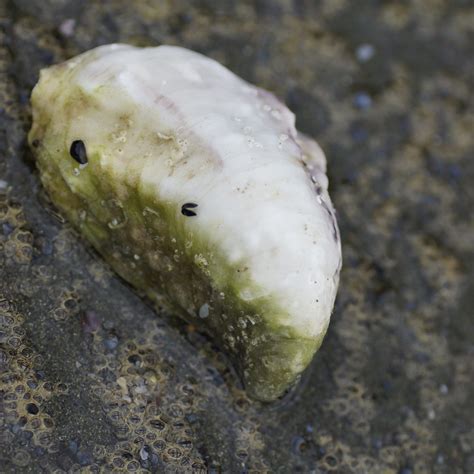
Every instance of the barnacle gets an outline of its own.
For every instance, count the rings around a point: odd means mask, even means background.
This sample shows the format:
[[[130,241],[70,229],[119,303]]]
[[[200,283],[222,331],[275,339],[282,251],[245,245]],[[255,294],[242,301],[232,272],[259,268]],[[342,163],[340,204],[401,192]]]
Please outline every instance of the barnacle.
[[[334,211],[328,194],[324,155],[314,141],[296,132],[293,114],[271,94],[247,83],[216,62],[183,48],[165,46],[141,49],[125,45],[102,46],[59,65],[43,70],[32,95],[33,124],[29,137],[43,183],[57,207],[123,278],[211,335],[230,354],[251,396],[267,402],[278,397],[289,387],[310,362],[326,332],[337,289],[341,264],[340,240]]]

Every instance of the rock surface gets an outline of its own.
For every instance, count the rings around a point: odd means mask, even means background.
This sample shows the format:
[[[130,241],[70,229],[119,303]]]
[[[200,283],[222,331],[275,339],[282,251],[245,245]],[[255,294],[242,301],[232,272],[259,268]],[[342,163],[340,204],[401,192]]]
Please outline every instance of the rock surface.
[[[474,11],[468,1],[383,2],[330,0],[312,2],[266,1],[249,2],[197,0],[192,2],[126,1],[14,0],[0,3],[0,379],[1,401],[0,464],[4,472],[92,472],[124,469],[147,472],[221,471],[443,473],[473,472],[474,466],[473,392],[472,385],[474,182],[473,26]],[[117,41],[140,45],[177,44],[211,55],[247,80],[275,92],[296,112],[298,128],[318,139],[327,153],[333,201],[339,212],[345,264],[335,311],[325,342],[296,391],[278,404],[265,406],[248,400],[222,355],[191,326],[182,326],[169,315],[157,316],[148,303],[118,279],[47,203],[25,142],[30,123],[28,98],[40,69],[98,45]]]

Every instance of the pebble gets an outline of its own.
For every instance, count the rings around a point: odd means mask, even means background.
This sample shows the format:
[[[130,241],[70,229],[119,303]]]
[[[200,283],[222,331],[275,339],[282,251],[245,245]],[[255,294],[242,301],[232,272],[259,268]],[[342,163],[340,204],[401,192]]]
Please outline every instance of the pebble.
[[[148,451],[147,450],[146,446],[143,446],[140,451],[139,454],[140,454],[140,458],[145,461],[146,460],[148,459],[149,455]]]
[[[11,234],[15,228],[7,222],[6,222],[2,224],[2,229],[3,235],[7,236]]]
[[[361,92],[356,94],[354,98],[353,103],[356,108],[361,110],[365,110],[369,109],[372,105],[372,99],[368,94],[364,92]]]
[[[203,319],[207,318],[209,315],[209,305],[206,303],[202,305],[199,310],[199,317]]]
[[[61,34],[65,37],[72,37],[74,34],[76,25],[76,21],[73,19],[65,19],[60,25],[58,29]]]
[[[372,59],[375,54],[375,49],[373,45],[366,43],[364,43],[359,46],[356,50],[356,57],[359,62],[363,63],[367,62],[371,59]]]
[[[108,350],[114,350],[118,345],[118,338],[115,336],[113,336],[109,338],[104,340],[104,344]]]

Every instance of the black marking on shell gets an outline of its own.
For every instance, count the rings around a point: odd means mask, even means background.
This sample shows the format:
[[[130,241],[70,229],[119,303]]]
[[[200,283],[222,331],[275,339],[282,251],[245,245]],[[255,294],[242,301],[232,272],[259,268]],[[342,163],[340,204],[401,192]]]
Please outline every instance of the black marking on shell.
[[[186,216],[189,217],[195,216],[198,214],[192,210],[190,210],[198,207],[198,204],[194,203],[186,203],[182,205],[181,209],[181,213]]]
[[[85,145],[83,141],[81,140],[74,140],[71,145],[70,148],[70,153],[71,157],[75,159],[79,164],[83,165],[88,163],[88,159]]]

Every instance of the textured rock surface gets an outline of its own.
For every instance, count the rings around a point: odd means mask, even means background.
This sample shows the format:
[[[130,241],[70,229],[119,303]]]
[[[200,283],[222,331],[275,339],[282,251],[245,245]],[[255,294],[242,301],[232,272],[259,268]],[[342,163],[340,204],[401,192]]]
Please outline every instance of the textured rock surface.
[[[0,463],[4,472],[96,471],[100,468],[176,472],[206,468],[235,472],[266,469],[278,472],[471,472],[474,468],[473,392],[472,385],[474,183],[473,37],[474,11],[468,1],[360,2],[339,1],[163,2],[148,0],[107,2],[14,0],[0,3],[0,354],[2,403],[0,427]],[[264,407],[246,399],[224,359],[193,327],[176,324],[167,314],[159,319],[150,307],[112,273],[68,227],[59,221],[45,199],[24,140],[29,126],[28,96],[41,68],[100,44],[115,41],[144,45],[163,43],[179,44],[210,55],[251,82],[275,92],[297,113],[299,129],[315,136],[327,152],[332,193],[345,245],[341,288],[327,339],[296,392],[280,404]]]

